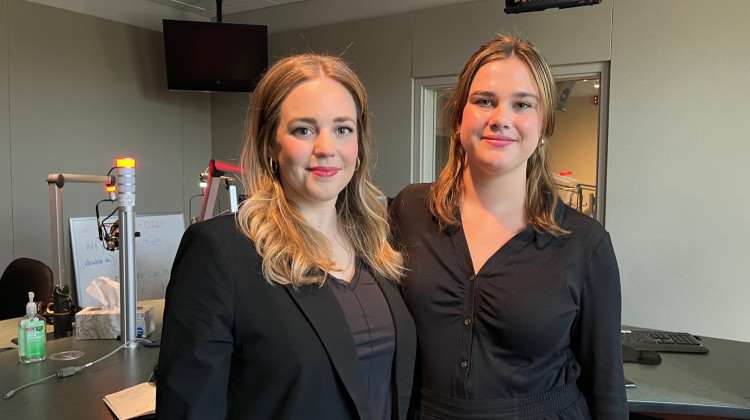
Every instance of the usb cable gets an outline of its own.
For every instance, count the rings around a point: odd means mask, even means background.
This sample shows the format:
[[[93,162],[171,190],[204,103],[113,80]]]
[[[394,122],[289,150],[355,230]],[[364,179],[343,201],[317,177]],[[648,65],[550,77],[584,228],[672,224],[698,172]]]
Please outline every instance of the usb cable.
[[[26,384],[12,390],[4,394],[4,399],[10,399],[17,391],[27,387],[44,381],[54,377],[63,378],[75,375],[79,371],[103,360],[109,357],[128,345],[133,342],[141,343],[145,346],[149,347],[158,346],[156,342],[143,338],[136,338],[121,345],[106,355],[92,362],[79,366],[71,366],[60,369],[55,373],[39,380]]]

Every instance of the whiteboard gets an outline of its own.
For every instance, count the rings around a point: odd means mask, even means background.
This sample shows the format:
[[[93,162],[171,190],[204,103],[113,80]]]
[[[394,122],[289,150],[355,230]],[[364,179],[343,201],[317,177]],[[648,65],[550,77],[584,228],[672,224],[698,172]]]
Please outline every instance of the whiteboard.
[[[182,213],[166,214],[136,215],[135,231],[141,234],[135,238],[135,267],[137,275],[137,300],[163,299],[170,276],[172,265],[181,237],[185,230],[184,217]],[[83,218],[70,218],[70,235],[75,278],[78,294],[78,304],[83,307],[100,306],[99,302],[87,293],[85,289],[95,278],[103,276],[119,282],[119,250],[107,251],[98,236],[97,222],[95,217],[85,217]]]

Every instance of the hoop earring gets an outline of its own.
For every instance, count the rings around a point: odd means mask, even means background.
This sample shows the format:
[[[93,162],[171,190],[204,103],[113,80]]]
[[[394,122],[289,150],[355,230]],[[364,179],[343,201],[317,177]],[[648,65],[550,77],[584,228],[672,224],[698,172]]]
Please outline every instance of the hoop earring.
[[[355,165],[354,172],[355,172],[360,168],[361,162],[359,157],[358,157]]]
[[[271,158],[269,158],[269,163],[270,173],[273,175],[277,173],[278,171],[278,163],[276,162]]]

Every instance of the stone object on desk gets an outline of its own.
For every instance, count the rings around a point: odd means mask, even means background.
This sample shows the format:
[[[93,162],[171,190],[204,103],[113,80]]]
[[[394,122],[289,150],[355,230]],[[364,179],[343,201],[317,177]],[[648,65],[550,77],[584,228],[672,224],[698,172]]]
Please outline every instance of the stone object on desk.
[[[87,307],[75,314],[75,321],[76,339],[80,340],[93,339],[115,339],[121,335],[120,320],[120,309],[102,309],[99,307]],[[150,305],[137,306],[136,321],[136,336],[145,338],[155,330],[155,324],[154,307]]]

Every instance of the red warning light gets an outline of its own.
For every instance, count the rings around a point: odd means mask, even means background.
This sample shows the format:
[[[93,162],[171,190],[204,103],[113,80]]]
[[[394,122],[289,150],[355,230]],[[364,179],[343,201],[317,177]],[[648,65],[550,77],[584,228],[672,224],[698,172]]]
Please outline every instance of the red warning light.
[[[116,191],[116,187],[114,185],[108,184],[106,186],[106,191],[109,192],[114,192]]]
[[[600,100],[598,95],[594,95],[596,96],[593,96],[593,103],[594,105],[598,105],[600,101]]]

